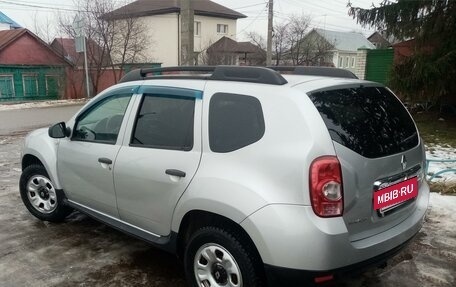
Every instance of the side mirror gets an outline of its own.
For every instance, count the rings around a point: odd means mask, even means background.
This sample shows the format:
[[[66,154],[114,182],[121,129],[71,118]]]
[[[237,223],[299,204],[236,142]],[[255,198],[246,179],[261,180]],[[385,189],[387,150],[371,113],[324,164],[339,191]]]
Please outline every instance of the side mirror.
[[[70,136],[71,132],[71,130],[68,126],[67,128],[65,122],[60,122],[50,127],[48,131],[48,135],[52,138],[64,138]]]

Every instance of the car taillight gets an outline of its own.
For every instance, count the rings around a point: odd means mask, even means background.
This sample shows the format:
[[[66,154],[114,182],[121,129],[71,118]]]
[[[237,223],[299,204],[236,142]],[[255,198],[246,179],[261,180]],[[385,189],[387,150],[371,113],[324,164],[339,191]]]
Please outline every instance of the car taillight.
[[[318,158],[313,161],[310,167],[310,176],[309,181],[311,202],[315,214],[321,217],[332,217],[341,216],[343,213],[343,199],[342,176],[340,163],[336,156],[324,156]]]

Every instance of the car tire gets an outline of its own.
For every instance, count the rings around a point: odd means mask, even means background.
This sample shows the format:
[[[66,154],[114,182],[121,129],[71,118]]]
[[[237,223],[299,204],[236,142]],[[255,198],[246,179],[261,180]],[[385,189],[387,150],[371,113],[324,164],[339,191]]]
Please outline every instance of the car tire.
[[[24,169],[21,175],[19,185],[21,198],[24,204],[31,214],[32,214],[40,220],[54,222],[62,222],[72,211],[72,209],[64,204],[63,200],[64,196],[63,191],[56,189],[51,181],[45,168],[41,165],[30,165]]]
[[[222,286],[251,287],[257,287],[264,286],[258,256],[255,256],[242,240],[242,236],[232,231],[217,227],[203,227],[196,231],[187,242],[184,258],[184,265],[187,282],[193,287],[209,286],[214,287]]]

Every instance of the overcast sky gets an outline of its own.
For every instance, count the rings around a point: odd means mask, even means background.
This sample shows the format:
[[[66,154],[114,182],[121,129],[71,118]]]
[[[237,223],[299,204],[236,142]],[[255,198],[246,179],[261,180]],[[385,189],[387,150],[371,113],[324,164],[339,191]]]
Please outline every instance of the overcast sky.
[[[355,31],[360,32],[367,36],[374,31],[368,27],[363,28],[359,25],[348,15],[347,0],[274,0],[274,23],[285,21],[292,14],[298,15],[303,14],[312,16],[312,26],[337,31]],[[44,27],[48,26],[55,27],[59,13],[66,14],[75,14],[72,10],[76,8],[74,0],[0,0],[0,10],[21,25],[31,30],[36,32],[36,26]],[[248,18],[239,20],[237,35],[238,40],[246,40],[246,34],[251,31],[255,31],[265,35],[267,30],[267,0],[213,0],[213,1],[242,13],[248,16]],[[381,0],[351,0],[353,5],[368,8],[374,3],[378,4]],[[58,36],[55,29],[50,33],[50,37]]]

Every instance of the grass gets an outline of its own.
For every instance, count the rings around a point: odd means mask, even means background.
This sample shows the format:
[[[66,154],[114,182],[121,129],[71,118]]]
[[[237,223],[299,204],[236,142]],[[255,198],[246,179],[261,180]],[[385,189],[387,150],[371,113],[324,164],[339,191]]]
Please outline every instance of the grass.
[[[439,113],[432,112],[428,113],[419,113],[412,115],[418,127],[420,134],[424,141],[428,146],[431,151],[432,149],[432,145],[439,145],[443,147],[456,147],[456,116],[449,116],[441,118],[438,114]],[[431,192],[437,192],[443,194],[456,195],[456,182],[429,182]]]
[[[413,115],[413,117],[418,127],[421,136],[426,144],[438,144],[442,146],[456,147],[456,116],[450,116],[442,118],[436,113],[418,113]]]
[[[443,194],[452,195],[456,195],[456,183],[454,182],[429,182],[431,192],[435,192]]]

